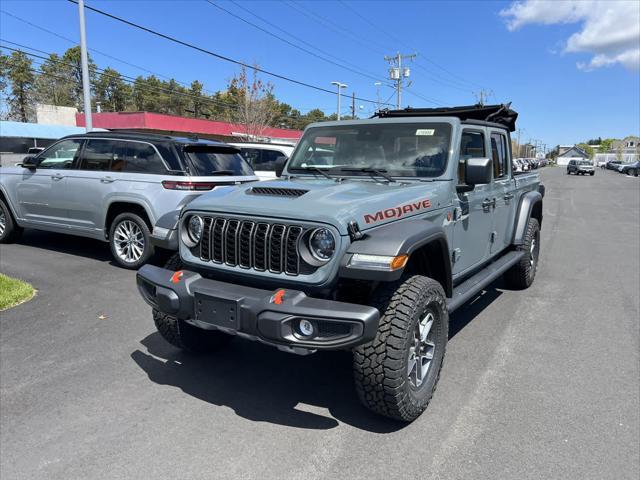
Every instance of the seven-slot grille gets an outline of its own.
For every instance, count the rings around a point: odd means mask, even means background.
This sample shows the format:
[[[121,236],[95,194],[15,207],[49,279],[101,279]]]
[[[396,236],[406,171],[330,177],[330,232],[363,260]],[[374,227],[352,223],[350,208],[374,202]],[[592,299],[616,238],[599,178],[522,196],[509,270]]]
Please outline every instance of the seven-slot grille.
[[[295,275],[300,274],[300,256],[298,250],[298,241],[304,230],[300,226],[216,217],[203,217],[204,225],[200,247],[200,257],[203,261],[207,261],[250,269]]]

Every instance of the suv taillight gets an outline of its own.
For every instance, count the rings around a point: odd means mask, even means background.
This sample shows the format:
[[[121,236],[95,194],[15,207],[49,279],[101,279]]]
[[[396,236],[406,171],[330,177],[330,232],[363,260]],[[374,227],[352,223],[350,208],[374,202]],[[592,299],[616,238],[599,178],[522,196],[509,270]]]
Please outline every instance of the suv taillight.
[[[199,191],[204,191],[211,190],[215,188],[216,184],[211,182],[202,182],[180,181],[162,181],[162,184],[165,189],[176,190]]]

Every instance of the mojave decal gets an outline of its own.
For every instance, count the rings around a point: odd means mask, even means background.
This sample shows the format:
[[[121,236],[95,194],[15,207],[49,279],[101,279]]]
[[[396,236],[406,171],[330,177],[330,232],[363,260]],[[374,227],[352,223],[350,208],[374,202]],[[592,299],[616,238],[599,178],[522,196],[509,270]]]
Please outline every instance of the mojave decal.
[[[364,214],[364,221],[368,224],[373,223],[387,219],[395,218],[399,218],[407,214],[410,214],[420,210],[431,208],[431,201],[427,198],[392,208],[380,210],[372,214]]]

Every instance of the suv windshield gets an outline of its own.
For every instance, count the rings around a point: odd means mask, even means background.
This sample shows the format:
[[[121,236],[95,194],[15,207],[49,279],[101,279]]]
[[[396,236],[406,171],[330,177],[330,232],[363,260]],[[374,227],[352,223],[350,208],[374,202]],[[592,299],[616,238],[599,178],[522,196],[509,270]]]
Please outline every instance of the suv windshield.
[[[582,161],[578,162],[579,165],[586,166],[591,166],[592,164],[591,162],[587,161]]]
[[[363,175],[370,174],[373,169],[384,172],[390,176],[407,177],[436,177],[442,175],[446,167],[450,147],[451,125],[442,123],[363,123],[363,124],[313,127],[305,132],[287,167],[287,171],[301,171],[319,169],[338,174]]]
[[[231,147],[202,145],[191,145],[184,147],[185,155],[189,161],[191,169],[195,175],[206,176],[219,175],[250,176],[255,174],[249,165],[237,149]]]

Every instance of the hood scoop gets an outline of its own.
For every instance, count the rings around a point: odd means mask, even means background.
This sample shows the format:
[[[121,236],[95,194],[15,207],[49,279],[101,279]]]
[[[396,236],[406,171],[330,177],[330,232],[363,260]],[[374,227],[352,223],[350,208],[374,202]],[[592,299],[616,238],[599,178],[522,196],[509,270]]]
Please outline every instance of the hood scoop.
[[[259,187],[253,187],[248,190],[248,193],[255,195],[274,196],[296,198],[301,196],[308,192],[308,190],[296,188],[267,187],[257,186]]]

